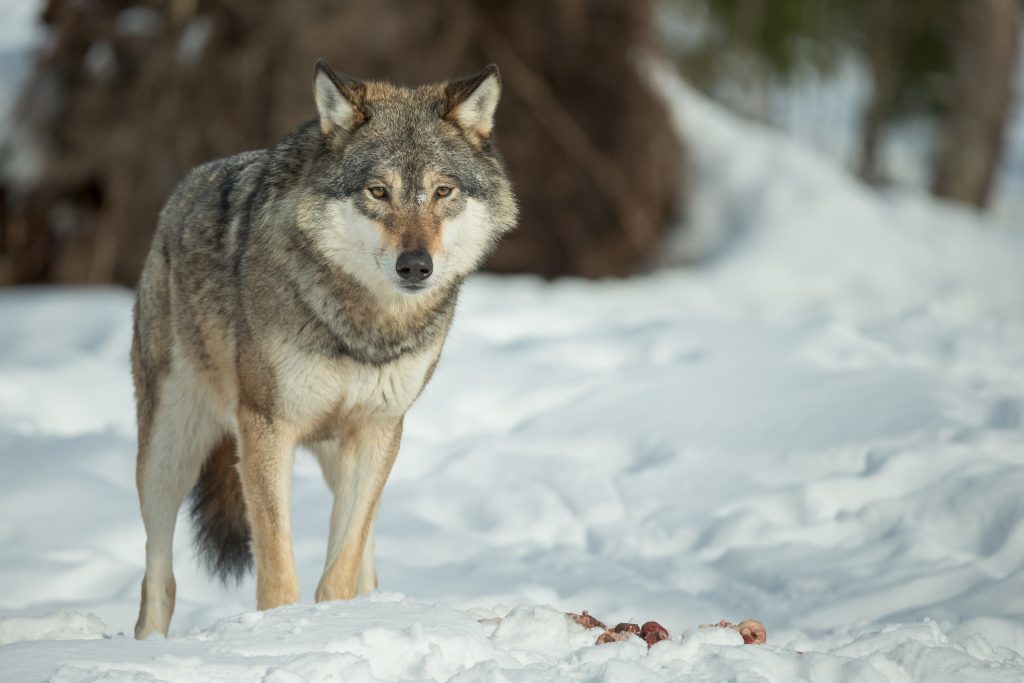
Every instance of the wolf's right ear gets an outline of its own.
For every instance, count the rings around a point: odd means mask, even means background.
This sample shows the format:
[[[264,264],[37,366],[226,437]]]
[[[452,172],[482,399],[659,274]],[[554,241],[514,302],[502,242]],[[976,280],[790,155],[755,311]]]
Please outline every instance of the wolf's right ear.
[[[314,73],[314,94],[319,115],[321,132],[326,136],[339,129],[351,133],[370,119],[364,108],[366,89],[365,83],[335,73],[324,59],[319,59],[316,63]]]

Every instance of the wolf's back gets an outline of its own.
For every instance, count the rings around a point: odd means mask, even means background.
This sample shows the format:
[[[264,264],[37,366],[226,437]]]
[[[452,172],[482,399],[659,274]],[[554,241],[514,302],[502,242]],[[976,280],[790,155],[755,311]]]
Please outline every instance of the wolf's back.
[[[210,241],[218,238],[220,246],[228,244],[232,232],[238,228],[233,219],[240,217],[249,197],[255,189],[260,174],[268,162],[268,152],[253,150],[205,163],[192,169],[177,185],[161,211],[154,246],[160,241],[172,248],[171,257],[187,257],[190,252],[206,249],[215,244]]]

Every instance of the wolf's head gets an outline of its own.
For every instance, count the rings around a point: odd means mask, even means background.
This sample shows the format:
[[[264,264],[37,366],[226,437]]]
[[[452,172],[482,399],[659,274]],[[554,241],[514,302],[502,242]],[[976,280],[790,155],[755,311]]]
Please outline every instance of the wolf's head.
[[[459,280],[478,266],[502,234],[514,226],[517,211],[509,180],[489,140],[501,87],[497,68],[491,65],[475,76],[448,83],[408,89],[384,83],[362,82],[338,75],[321,59],[314,70],[314,90],[322,145],[313,163],[313,184],[317,200],[307,206],[306,224],[315,226],[316,241],[330,260],[373,291],[411,296]]]

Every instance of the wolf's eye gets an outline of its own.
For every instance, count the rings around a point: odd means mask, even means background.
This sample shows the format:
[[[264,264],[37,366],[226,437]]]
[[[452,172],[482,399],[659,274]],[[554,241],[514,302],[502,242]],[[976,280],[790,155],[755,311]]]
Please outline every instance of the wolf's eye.
[[[451,186],[441,185],[436,190],[436,196],[440,198],[446,197],[450,195],[453,189]]]
[[[388,194],[387,189],[383,186],[378,185],[374,186],[371,186],[367,188],[370,193],[374,198],[383,200],[387,198]]]

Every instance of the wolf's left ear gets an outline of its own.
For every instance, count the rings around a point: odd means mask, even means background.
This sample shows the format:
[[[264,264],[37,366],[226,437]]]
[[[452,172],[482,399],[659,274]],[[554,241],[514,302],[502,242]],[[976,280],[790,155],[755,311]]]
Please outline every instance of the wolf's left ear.
[[[351,133],[369,119],[364,108],[366,89],[365,83],[335,73],[324,59],[319,59],[316,63],[314,73],[314,93],[320,120],[321,131],[326,136],[338,129]]]
[[[449,83],[446,87],[443,117],[456,125],[464,131],[475,134],[482,140],[488,140],[492,131],[495,113],[501,90],[499,71],[496,65],[491,64],[474,76]]]

